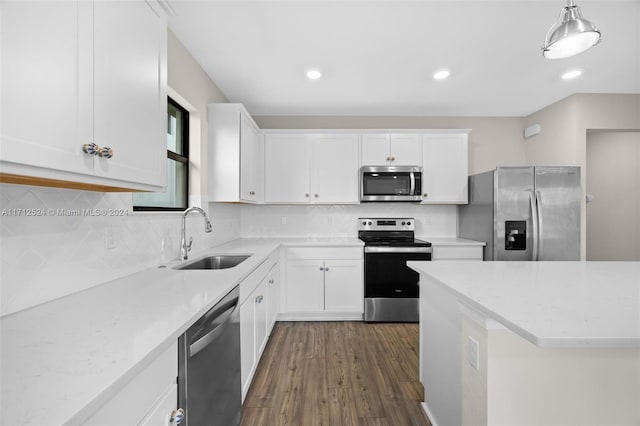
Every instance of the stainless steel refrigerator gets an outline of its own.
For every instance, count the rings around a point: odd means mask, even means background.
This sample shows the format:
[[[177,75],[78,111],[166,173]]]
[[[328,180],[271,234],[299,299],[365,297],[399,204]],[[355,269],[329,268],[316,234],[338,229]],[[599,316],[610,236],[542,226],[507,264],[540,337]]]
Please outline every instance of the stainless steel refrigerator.
[[[580,260],[580,216],[581,200],[580,167],[499,167],[494,170],[469,177],[469,205],[458,205],[458,233],[460,237],[486,242],[484,253],[484,260],[524,260],[537,261],[560,260]]]

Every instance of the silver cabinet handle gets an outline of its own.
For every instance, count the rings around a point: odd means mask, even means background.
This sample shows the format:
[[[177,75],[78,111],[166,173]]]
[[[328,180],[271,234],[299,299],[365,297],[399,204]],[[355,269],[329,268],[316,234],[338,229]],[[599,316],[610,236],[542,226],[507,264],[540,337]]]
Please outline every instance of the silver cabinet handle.
[[[97,155],[100,157],[109,159],[113,157],[114,153],[112,148],[108,147],[100,147],[96,144],[92,142],[93,143],[84,144],[82,148],[84,153],[91,155]]]
[[[181,424],[183,422],[185,413],[183,409],[182,408],[178,408],[178,409],[172,411],[170,417],[169,421],[171,425],[175,425],[177,426]]]
[[[92,155],[98,155],[98,153],[100,149],[100,147],[96,144],[92,142],[93,143],[84,144],[82,148],[84,153],[86,153]]]
[[[101,147],[98,154],[101,157],[106,158],[108,159],[113,157],[113,152],[112,148],[108,147]]]

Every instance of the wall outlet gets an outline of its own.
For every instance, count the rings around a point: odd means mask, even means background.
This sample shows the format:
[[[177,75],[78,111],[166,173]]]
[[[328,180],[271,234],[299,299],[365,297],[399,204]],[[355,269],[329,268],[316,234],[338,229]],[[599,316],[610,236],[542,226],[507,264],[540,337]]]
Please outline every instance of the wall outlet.
[[[479,370],[479,342],[470,336],[468,336],[468,362],[475,370]]]

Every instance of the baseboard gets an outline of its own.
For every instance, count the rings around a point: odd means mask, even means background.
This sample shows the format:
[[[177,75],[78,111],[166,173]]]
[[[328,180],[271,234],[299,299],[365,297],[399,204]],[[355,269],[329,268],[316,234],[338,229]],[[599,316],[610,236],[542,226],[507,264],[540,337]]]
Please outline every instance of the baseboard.
[[[363,313],[357,313],[323,312],[313,312],[309,313],[305,312],[294,312],[290,313],[279,313],[277,319],[279,321],[363,321]]]
[[[423,411],[427,417],[432,426],[438,426],[438,425],[435,421],[433,416],[426,402],[422,402],[421,405]]]

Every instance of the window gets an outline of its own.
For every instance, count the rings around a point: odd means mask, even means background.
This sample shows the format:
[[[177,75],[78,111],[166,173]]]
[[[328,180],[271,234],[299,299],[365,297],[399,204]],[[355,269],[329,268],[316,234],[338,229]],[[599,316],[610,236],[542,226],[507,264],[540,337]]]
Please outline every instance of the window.
[[[178,211],[185,210],[188,206],[188,186],[189,164],[188,148],[189,144],[189,112],[172,99],[168,97],[167,136],[167,191],[160,193],[133,193],[133,211]]]

